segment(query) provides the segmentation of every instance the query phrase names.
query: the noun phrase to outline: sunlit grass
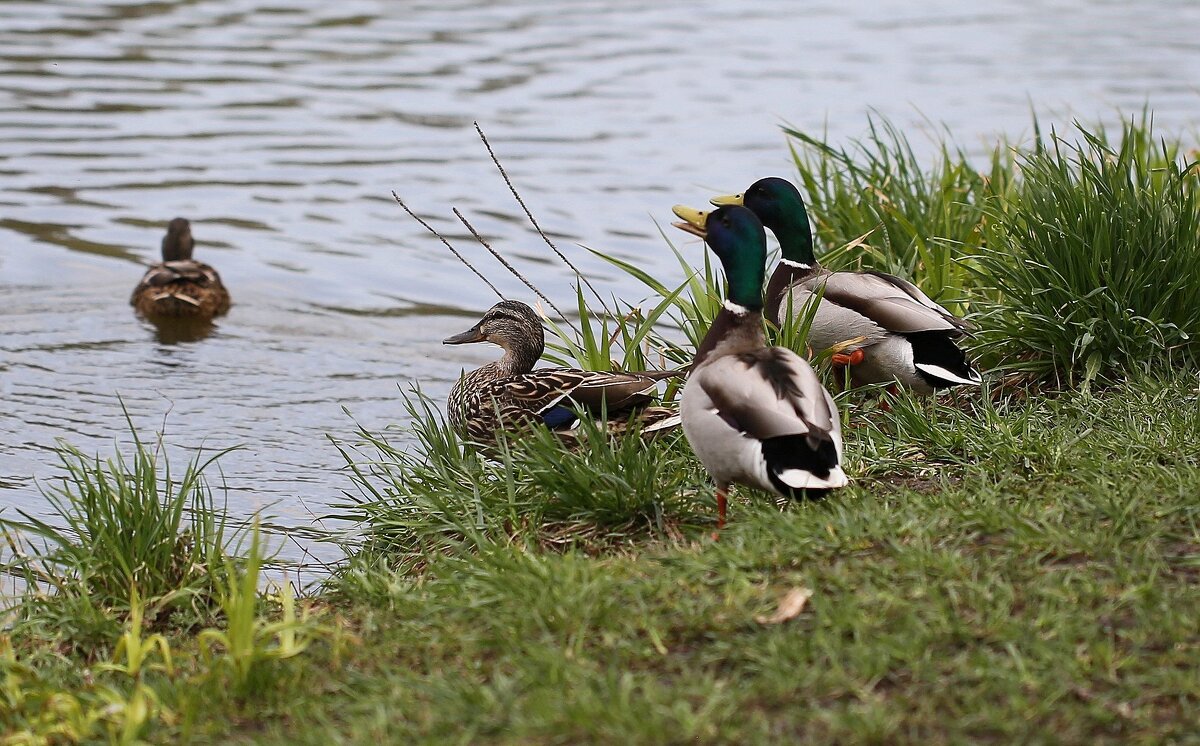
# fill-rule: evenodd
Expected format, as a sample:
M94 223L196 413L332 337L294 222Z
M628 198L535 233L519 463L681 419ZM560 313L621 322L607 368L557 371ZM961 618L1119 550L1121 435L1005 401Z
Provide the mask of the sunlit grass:
M1103 129L1081 129L1077 139L1052 133L1046 146L1020 155L1021 180L1006 200L993 201L987 208L986 245L980 256L981 273L1000 298L978 319L982 337L1009 368L1069 384L1084 383L1100 373L1110 377L1128 371L1197 365L1200 335L1200 207L1197 164L1184 159L1178 142L1161 138L1146 117L1128 123L1111 138Z

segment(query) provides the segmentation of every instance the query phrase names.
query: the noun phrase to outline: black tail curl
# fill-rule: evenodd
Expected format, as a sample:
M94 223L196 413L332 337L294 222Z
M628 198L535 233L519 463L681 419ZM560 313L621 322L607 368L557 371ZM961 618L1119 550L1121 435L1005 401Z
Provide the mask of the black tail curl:
M810 434L806 434L781 436L765 439L762 443L762 452L767 465L767 473L772 485L782 494L792 499L804 499L815 500L825 496L827 489L796 490L781 480L778 475L786 470L797 469L806 471L819 478L825 479L838 464L837 448L831 438Z
M904 335L909 341L913 350L914 363L938 366L967 379L978 376L978 372L953 339L951 334L944 330L917 332ZM917 372L934 389L948 388L959 384L953 381L948 381L929 374L918 367Z

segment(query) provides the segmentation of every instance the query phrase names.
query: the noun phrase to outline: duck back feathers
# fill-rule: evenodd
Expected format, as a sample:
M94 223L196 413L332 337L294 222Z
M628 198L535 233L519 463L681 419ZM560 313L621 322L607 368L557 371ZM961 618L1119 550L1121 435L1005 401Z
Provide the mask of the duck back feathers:
M546 368L497 378L487 365L464 374L452 388L448 401L448 410L452 426L476 442L493 443L497 431L528 426L542 426L555 431L570 431L578 423L578 409L620 420L632 411L650 404L656 399L658 378L650 375L593 371L563 368ZM668 419L666 414L652 422L643 422L647 429L660 420Z
M231 303L230 296L215 269L209 265L192 259L194 243L188 221L182 218L172 219L162 243L163 262L150 267L132 293L130 302L139 314L150 319L210 319L228 312Z

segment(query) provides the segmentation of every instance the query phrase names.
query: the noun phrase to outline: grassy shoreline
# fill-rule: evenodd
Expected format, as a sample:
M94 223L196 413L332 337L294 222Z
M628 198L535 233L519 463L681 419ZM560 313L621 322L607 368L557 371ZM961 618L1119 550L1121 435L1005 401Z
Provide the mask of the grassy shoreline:
M849 153L797 135L795 154L819 232L836 265L872 264L907 274L934 292L953 289L983 327L981 353L1008 377L991 391L930 401L900 395L884 411L876 394L843 394L848 487L820 503L779 506L745 490L735 493L727 529L712 542L711 487L680 436L640 445L594 437L573 454L539 437L512 441L492 463L465 451L426 398L409 396L415 450L363 429L335 442L353 471L354 497L330 509L362 526L363 544L317 591L299 599L288 584L264 581L258 528L227 527L205 484L201 461L171 479L152 442L109 464L65 449L69 478L58 496L68 529L40 528L46 545L15 542L40 527L5 516L7 568L42 590L9 609L0 639L0 743L501 743L1188 742L1200 729L1200 383L1193 340L1200 331L1200 269L1177 258L1200 256L1196 168L1135 120L1114 147L1097 138L994 159L990 175L980 175L951 147L931 169L906 156L902 135L885 126ZM680 291L640 276L660 296L648 316L580 314L592 342L563 333L562 356L599 365L616 356L644 362L655 324L671 319L686 338L702 332L715 284L701 275ZM1172 268L1170 283L1128 282L1109 277L1160 259ZM851 241L883 225L886 240ZM801 610L784 602L811 593Z

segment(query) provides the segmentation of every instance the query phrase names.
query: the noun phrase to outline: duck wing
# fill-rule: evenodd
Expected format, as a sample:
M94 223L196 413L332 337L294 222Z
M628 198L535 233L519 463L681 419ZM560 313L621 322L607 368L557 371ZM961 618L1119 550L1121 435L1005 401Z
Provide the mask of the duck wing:
M809 365L795 353L778 346L744 353L724 356L703 367L696 375L698 384L709 398L722 418L741 432L761 440L784 435L812 434L814 438L826 438L840 429L835 407Z
M156 265L143 277L143 282L153 287L159 287L174 283L185 282L194 283L202 286L221 285L219 274L209 265L191 260L175 260Z
M816 310L806 343L814 350L821 351L853 339L863 340L854 347L868 346L879 342L888 336L888 330L857 310L822 298ZM815 291L802 283L792 287L780 310L780 316L788 314L787 302L791 303L791 313L794 317L804 313L809 304L815 301Z
M865 272L837 272L810 280L804 285L814 290L824 284L823 299L862 315L887 331L902 334L927 331L945 331L957 336L969 328L968 324L937 304L910 282L882 272L869 271Z
M697 384L710 401L715 414L731 427L759 444L750 454L751 471L765 476L768 484L781 494L794 495L796 490L812 488L826 489L845 485L846 479L840 467L842 448L839 421L835 404L808 364L796 354L784 348L772 347L722 357L705 366L695 375Z
M153 265L145 274L134 291L134 296L151 288L165 288L171 285L182 284L189 284L201 287L223 287L217 271L209 265L191 260L176 260Z
M535 418L552 429L573 425L576 419L575 406L581 407L597 415L603 413L614 414L651 403L657 396L657 381L669 375L592 371L564 368L546 368L495 380L482 393L484 400L495 400L502 421Z
M602 409L613 413L648 403L656 397L658 378L631 373L578 371L587 375L567 394L572 401L595 413L600 413Z
M901 290L917 302L939 314L956 327L965 331L972 330L976 328L972 323L955 315L939 304L934 301L915 284L903 278L875 270L865 270L863 274L872 275L884 281Z

